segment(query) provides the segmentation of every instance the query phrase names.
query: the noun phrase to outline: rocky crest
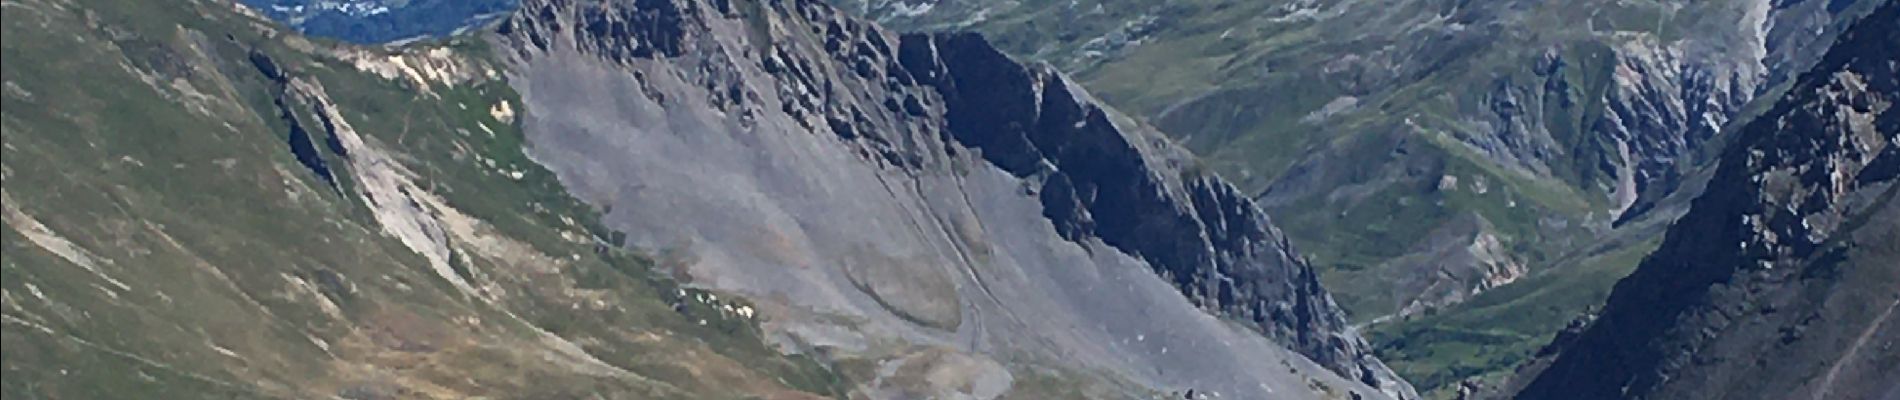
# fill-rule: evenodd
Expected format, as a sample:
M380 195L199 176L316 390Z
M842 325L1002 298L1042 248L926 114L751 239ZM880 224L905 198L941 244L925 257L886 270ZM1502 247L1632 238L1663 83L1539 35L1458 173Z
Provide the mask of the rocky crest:
M1900 162L1900 76L1896 75L1900 59L1891 51L1900 41L1900 4L1886 3L1841 36L1840 40L1773 108L1744 126L1721 156L1716 174L1686 215L1671 227L1663 244L1631 276L1618 283L1601 315L1582 333L1562 339L1561 355L1516 395L1524 399L1666 398L1873 398L1894 395L1889 366L1896 356L1888 347L1896 337L1890 317L1900 298L1894 284L1900 277L1894 246L1900 209L1894 202L1895 165Z
M608 224L628 231L640 245L685 246L698 262L685 267L701 283L759 298L781 298L781 308L766 307L796 341L817 348L861 348L863 343L818 334L807 313L839 313L859 318L890 312L905 322L852 328L876 335L887 329L913 343L936 343L955 336L961 352L1011 358L1011 351L1052 352L1082 359L1143 357L1164 376L1211 367L1227 370L1189 380L1215 381L1264 369L1230 357L1251 352L1248 346L1207 348L1236 354L1189 356L1224 333L1190 332L1170 326L1184 316L1149 313L1150 321L1130 321L1127 313L1100 314L1087 308L1137 301L1144 310L1176 301L1236 319L1338 375L1404 398L1411 390L1375 358L1286 239L1242 192L1197 168L1190 155L1156 134L1105 109L1050 67L1016 63L975 34L895 35L815 1L538 0L499 27L498 39L516 58L512 81L527 104L527 129L540 155L580 195L612 206ZM1156 343L1146 350L1095 356L1069 342L1130 330L1169 332L1122 335L1118 341ZM1147 267L1143 277L1118 275L1124 259ZM598 86L627 86L628 93L575 87L583 76ZM1164 296L1142 291L1149 279L1178 291ZM1115 277L1089 293L1070 293L1104 277ZM661 224L695 234L668 237ZM1013 216L1016 209L1034 212L1040 222ZM1044 304L1078 309L1043 312ZM1098 305L1093 296L1121 297ZM862 310L866 300L885 312ZM1210 387L1251 388L1213 382Z

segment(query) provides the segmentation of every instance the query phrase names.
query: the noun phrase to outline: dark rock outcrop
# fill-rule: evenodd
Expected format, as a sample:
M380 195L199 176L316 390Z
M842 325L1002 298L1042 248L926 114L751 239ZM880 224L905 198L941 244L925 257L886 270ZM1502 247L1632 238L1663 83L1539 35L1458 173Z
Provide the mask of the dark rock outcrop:
M504 20L497 28L498 33L509 35L519 33L536 46L545 50L550 43L552 35L566 35L575 38L574 42L590 46L589 51L623 61L630 58L652 58L656 56L679 56L682 52L686 34L705 28L696 10L679 8L693 6L698 3L678 3L666 0L640 0L625 4L614 2L576 1L538 2L524 5L520 15L532 15L536 18L517 17ZM568 20L555 18L556 13L576 12L576 19Z
M961 144L981 150L984 158L1019 177L1046 181L1039 194L1045 214L1070 241L1092 237L1145 260L1199 306L1251 323L1257 329L1338 372L1375 386L1398 379L1369 354L1369 347L1349 329L1340 310L1319 283L1312 267L1296 256L1286 238L1251 201L1221 179L1189 170L1169 175L1181 166L1151 164L1183 161L1144 156L1138 134L1123 133L1102 108L1090 102L1063 101L1076 89L1053 70L1017 64L974 33L904 36L899 53L904 65L923 83L935 88L944 100L946 131ZM1172 146L1158 141L1147 146Z
M1618 283L1600 316L1581 334L1563 339L1562 353L1516 395L1521 399L1667 398L1671 399L1816 398L1879 398L1892 389L1894 364L1900 357L1891 347L1900 334L1891 315L1900 302L1900 255L1893 245L1900 240L1900 205L1892 202L1897 188L1891 166L1900 155L1899 64L1900 4L1887 3L1857 24L1770 110L1746 125L1723 154L1707 189L1669 231L1663 245L1629 277Z

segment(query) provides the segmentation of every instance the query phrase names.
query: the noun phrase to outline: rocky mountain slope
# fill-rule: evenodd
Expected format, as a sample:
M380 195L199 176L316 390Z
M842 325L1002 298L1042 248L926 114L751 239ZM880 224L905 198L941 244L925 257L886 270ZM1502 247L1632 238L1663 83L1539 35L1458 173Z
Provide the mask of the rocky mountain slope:
M1716 173L1686 214L1671 227L1661 247L1617 286L1599 317L1580 333L1561 337L1550 350L1562 352L1516 396L1522 399L1597 399L1602 398L1739 399L1750 398L1879 399L1900 395L1894 367L1900 364L1900 325L1890 318L1900 301L1900 204L1894 203L1900 169L1900 75L1900 4L1887 3L1854 26L1771 108L1743 127L1720 158Z
M8 397L553 398L588 395L615 398L1144 398L1187 389L1238 397L1341 398L1411 397L1410 388L1374 358L1304 260L1253 203L1158 134L1105 108L1050 67L1017 64L976 35L896 35L811 1L533 0L489 34L387 48L363 48L303 38L242 7L223 1L25 0L5 6L4 180L4 392Z
M501 46L512 49L513 79L526 104L525 125L537 159L549 164L579 196L610 208L606 221L638 246L677 250L690 260L681 272L700 284L772 301L764 310L786 345L888 366L864 378L893 385L911 368L1005 386L1027 371L1056 366L1157 388L1198 388L1227 393L1303 390L1280 371L1309 375L1254 332L1262 333L1335 373L1407 397L1409 389L1368 353L1307 265L1244 195L1196 167L1191 156L1157 135L1103 108L1052 68L1017 64L975 34L896 35L815 2L581 1L548 0L525 2L523 12L499 26ZM892 392L942 393L960 380L923 387L887 387ZM952 354L961 362L929 365L922 354ZM1205 307L1249 330L1194 311Z
M1208 168L1240 183L1240 197L1254 197L1286 227L1290 241L1312 254L1321 278L1360 323L1371 326L1376 347L1416 382L1447 391L1460 379L1481 375L1500 377L1584 309L1600 303L1614 281L1630 271L1699 190L1726 133L1756 113L1812 61L1844 24L1882 1L1657 0L1584 2L1356 0L1242 2L1215 0L1152 2L1121 0L1034 1L835 0L841 9L905 30L978 30L1005 53L1052 63L1144 124L1156 125L1208 160ZM436 3L349 1L312 9L368 11L380 4L423 10ZM353 19L337 14L336 22L386 24L395 14ZM488 17L441 9L427 20ZM658 12L641 21L670 22L672 12ZM269 0L290 7L301 0Z
M1697 172L1721 146L1719 133L1745 119L1757 97L1781 90L1823 50L1840 28L1882 1L1583 1L1579 2L1348 0L1243 2L1220 0L1169 1L1088 0L1067 2L840 0L841 8L858 11L902 29L974 29L991 35L1010 53L1053 62L1104 99L1176 138L1259 201L1310 255L1343 306L1380 332L1375 341L1426 386L1443 386L1479 371L1502 371L1522 359L1585 307L1598 303L1609 287L1683 210L1668 197L1696 187ZM1495 307L1457 305L1522 278L1534 286L1510 290L1484 304L1542 304L1504 312ZM1469 329L1439 329L1447 319L1488 320ZM1503 345L1511 350L1485 355L1473 350Z

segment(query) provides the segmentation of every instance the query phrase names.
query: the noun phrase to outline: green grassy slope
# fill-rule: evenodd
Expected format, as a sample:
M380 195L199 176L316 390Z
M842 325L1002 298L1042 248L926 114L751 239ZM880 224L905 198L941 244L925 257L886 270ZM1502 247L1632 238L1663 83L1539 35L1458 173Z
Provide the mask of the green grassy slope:
M423 397L795 398L840 396L844 383L813 360L782 356L763 342L742 301L679 288L647 258L600 245L618 235L598 228L596 212L567 196L552 176L522 155L522 135L499 105L519 104L487 63L482 43L459 40L388 51L354 48L302 39L220 1L26 0L5 3L4 59L3 156L4 226L0 232L5 377L0 386L6 398L324 398ZM454 273L475 290L461 291L388 230L361 177L371 170L398 171L420 220L436 222ZM431 58L468 71L445 79L419 80L368 73L356 65L386 65L399 54L414 67ZM352 126L366 147L390 156L396 165L375 165L367 154L336 151L334 124ZM292 153L292 141L303 140L336 179L334 187ZM267 76L264 59L289 81L323 89L317 96ZM342 121L325 121L324 101L333 104ZM308 137L291 136L293 123Z
M1566 263L1562 268L1487 292L1471 300L1412 320L1377 326L1369 334L1379 346L1378 356L1418 386L1436 389L1423 394L1433 398L1451 398L1460 381L1473 377L1489 385L1501 384L1516 366L1528 360L1582 310L1600 305L1617 279L1629 274L1641 260L1659 244L1659 239L1653 238L1642 243L1614 247L1608 252L1588 256Z

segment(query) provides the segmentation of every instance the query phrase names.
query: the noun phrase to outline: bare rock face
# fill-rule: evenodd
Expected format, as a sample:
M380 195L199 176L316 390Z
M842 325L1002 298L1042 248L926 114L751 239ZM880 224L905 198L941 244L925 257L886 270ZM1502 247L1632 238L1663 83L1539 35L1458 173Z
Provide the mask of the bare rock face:
M1600 316L1579 334L1561 338L1561 354L1516 396L1527 399L1668 398L1672 399L1823 398L1880 398L1893 396L1893 367L1900 357L1892 347L1900 332L1891 316L1900 302L1900 255L1895 247L1900 234L1900 206L1894 204L1896 165L1900 165L1900 77L1896 76L1900 58L1891 50L1900 43L1900 5L1888 2L1856 25L1771 109L1745 126L1719 160L1718 170L1689 212L1670 229L1664 244L1629 277L1619 282Z
M1387 268L1432 271L1432 273L1391 277L1379 283L1393 293L1405 295L1394 298L1396 312L1388 318L1403 318L1446 305L1458 303L1484 292L1511 283L1527 274L1525 263L1516 259L1505 249L1488 221L1476 214L1469 214L1433 231L1428 238L1410 250L1413 255L1393 260Z
M499 27L495 41L512 61L511 82L523 95L523 122L538 161L550 166L578 196L609 208L607 222L640 246L675 251L695 283L756 299L785 348L883 364L869 378L876 393L988 398L1007 392L1036 393L1031 374L1054 370L1121 393L1189 389L1248 397L1343 395L1413 397L1411 389L1373 356L1306 264L1252 202L1230 185L1201 171L1190 156L1153 132L1107 109L1048 67L1017 64L974 34L895 35L815 1L538 0ZM959 376L958 385L911 385L918 376Z
M1588 127L1597 148L1595 154L1595 170L1584 175L1600 177L1599 186L1612 196L1613 210L1620 220L1628 221L1652 209L1661 198L1681 187L1684 170L1694 165L1701 152L1715 154L1706 147L1731 120L1747 117L1743 106L1810 67L1831 38L1837 21L1852 21L1845 11L1853 2L1795 2L1741 1L1704 11L1730 23L1691 24L1690 28L1718 27L1694 39L1665 42L1652 35L1633 35L1610 38L1608 45L1614 61L1610 90L1603 94L1601 117Z
M1368 354L1363 342L1348 333L1340 311L1321 287L1311 268L1293 254L1285 238L1254 205L1229 184L1209 175L1183 170L1181 164L1193 162L1166 142L1118 127L1104 110L1086 102L1046 101L1039 105L1022 103L1033 100L1073 98L1075 89L1051 71L1017 65L974 34L905 36L902 60L944 97L949 134L960 143L978 149L986 160L1037 187L1044 214L1063 237L1072 241L1097 240L1143 260L1198 305L1239 319L1337 371L1373 384L1394 379Z

